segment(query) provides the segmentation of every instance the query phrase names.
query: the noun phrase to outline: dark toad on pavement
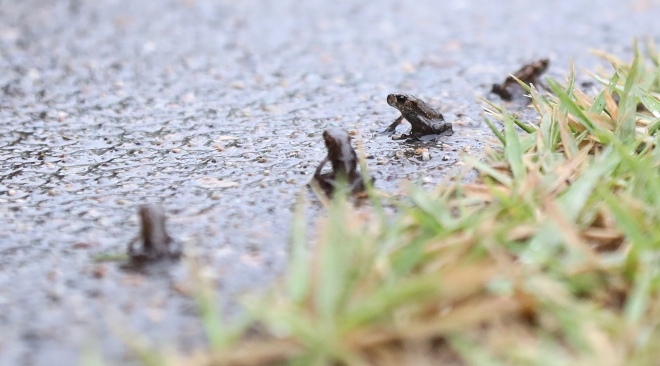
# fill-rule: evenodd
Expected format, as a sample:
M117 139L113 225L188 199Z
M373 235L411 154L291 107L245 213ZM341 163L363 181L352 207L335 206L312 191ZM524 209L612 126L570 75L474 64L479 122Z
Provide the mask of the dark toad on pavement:
M402 114L384 131L387 133L392 133L401 122L405 118L412 126L410 133L401 135L400 139L418 139L423 136L430 135L453 135L453 128L451 123L445 122L443 115L438 111L432 108L423 101L411 95L403 94L389 94L387 97L387 103L391 106L399 110Z
M149 263L168 259L175 260L181 256L181 249L179 244L174 241L167 231L165 225L166 217L162 208L157 205L144 205L139 208L139 214L141 221L141 231L140 236L142 243L142 248L135 248L135 240L129 244L128 251L131 266L140 266Z
M350 136L346 130L339 128L331 128L323 132L323 137L328 153L326 157L316 169L313 180L322 190L330 198L340 182L346 182L348 185L348 191L352 194L359 194L365 192L365 185L362 176L358 171L358 164L357 155L351 144L351 140ZM323 168L329 161L332 166L332 171L327 173L322 173ZM372 177L372 184L374 180Z
M491 92L500 96L504 100L508 101L512 99L512 94L508 89L512 86L517 84L516 78L528 85L530 84L541 85L540 77L547 69L549 65L549 59L545 58L540 60L523 66L523 67L513 74L515 78L511 76L507 77L503 84L493 84Z

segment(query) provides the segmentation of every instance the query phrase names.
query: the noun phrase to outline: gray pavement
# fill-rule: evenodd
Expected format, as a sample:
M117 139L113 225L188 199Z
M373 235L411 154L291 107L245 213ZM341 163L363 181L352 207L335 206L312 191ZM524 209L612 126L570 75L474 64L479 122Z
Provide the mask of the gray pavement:
M356 132L370 158L368 162L378 188L395 193L403 179L433 188L468 149L476 156L490 135L481 120L477 96L487 96L490 87L523 64L545 56L552 59L550 74L562 78L573 56L579 69L601 63L587 51L601 48L628 58L633 37L659 36L660 1L442 1L217 0L141 1L121 0L0 0L0 365L69 365L78 363L83 350L97 348L111 364L125 364L132 358L112 328L134 328L157 344L187 352L204 344L193 301L182 290L187 276L185 263L157 276L124 272L117 263L94 263L93 257L102 253L122 253L138 231L137 204L161 203L167 210L173 235L191 246L227 304L244 291L265 288L284 267L292 204L325 154L320 133L329 126L340 126ZM456 123L456 135L441 139L452 148L444 151L436 143L426 144L433 159L425 162L408 152L411 147L378 134L399 114L384 102L389 92L411 93L440 108L448 121ZM311 214L323 214L316 205Z

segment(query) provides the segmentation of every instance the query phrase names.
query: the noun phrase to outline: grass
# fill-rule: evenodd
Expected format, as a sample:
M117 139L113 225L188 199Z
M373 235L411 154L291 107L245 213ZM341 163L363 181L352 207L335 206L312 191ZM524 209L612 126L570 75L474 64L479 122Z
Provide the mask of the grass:
M447 182L430 193L411 185L404 199L382 198L370 187L371 208L356 208L340 195L328 204L328 218L323 220L316 243L310 244L305 231L305 203L301 198L296 209L287 273L263 297L246 300L247 318L230 326L220 321L207 292L199 291L199 307L212 347L187 358L160 360L151 364L230 365L581 365L652 365L660 359L660 187L658 134L660 127L660 56L650 44L645 58L635 46L633 63L627 64L603 54L613 65L612 75L594 75L601 89L584 93L575 83L574 66L564 84L548 78L552 94L543 96L533 87L527 87L539 120L527 125L502 107L488 102L484 117L495 136L483 160L465 159L481 175L475 183ZM395 216L384 214L383 204L397 207Z

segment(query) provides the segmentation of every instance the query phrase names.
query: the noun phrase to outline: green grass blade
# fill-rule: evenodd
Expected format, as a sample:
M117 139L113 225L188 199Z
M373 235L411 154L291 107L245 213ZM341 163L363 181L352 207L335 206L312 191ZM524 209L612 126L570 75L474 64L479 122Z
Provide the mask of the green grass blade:
M505 145L505 139L504 137L498 128L488 119L484 113L480 114L488 126L502 144L503 145Z
M575 86L575 67L574 62L572 56L570 60L569 73L569 80L568 78L569 83L566 90L566 94L571 97L573 97L573 94Z
M505 364L496 359L485 349L462 334L453 334L448 338L451 345L469 365L480 366L504 366Z
M623 204L619 197L615 197L611 192L606 191L604 187L597 187L598 194L611 210L615 218L618 227L632 242L636 249L645 249L650 243L641 225L631 213L629 209Z
M505 156L509 163L514 177L514 181L519 181L525 178L526 173L522 158L523 153L520 142L520 138L514 126L513 119L508 112L503 107L503 119L505 134L506 145L504 148Z
M579 215L587 201L592 195L594 189L602 181L603 177L608 175L616 168L619 163L619 159L611 154L611 150L603 153L600 159L576 180L567 190L560 199L560 203L564 213L570 221L575 221Z
M348 332L367 324L390 313L397 308L406 304L418 304L438 296L441 288L439 279L437 275L427 275L422 277L416 276L402 281L386 284L374 292L358 303L354 304L341 321L342 327L342 332Z
M503 173L499 172L495 169L486 164L475 159L469 156L465 156L464 161L468 164L472 166L483 174L491 177L499 182L503 185L507 187L512 187L513 181L510 177Z
M651 284L652 278L652 272L649 264L642 260L635 281L631 294L625 304L624 313L629 323L637 323L641 320L649 306ZM647 253L641 257L644 258L648 258L654 255L651 253Z
M660 118L649 124L648 130L648 134L651 135L651 136L656 134L660 128Z
M434 218L437 223L447 230L452 230L456 225L456 221L446 207L438 202L426 192L415 186L411 186L409 193L410 198L415 205L430 216Z
M302 190L298 196L292 226L290 256L288 271L286 278L289 295L294 303L301 303L306 298L308 294L310 270L309 265L310 257L307 249L305 204L303 196L304 192Z
M214 294L211 290L209 284L203 283L199 283L200 288L195 297L200 318L210 345L212 350L221 350L228 346L229 339L226 334L216 302Z
M524 82L518 78L514 75L513 74L509 74L509 76L513 78L526 92L531 94L531 89L530 85Z
M512 118L514 123L520 127L523 130L529 134L536 132L536 130L534 127L530 126L516 118Z
M635 95L639 98L641 102L655 117L660 118L660 101L653 96L645 90L637 86L635 88Z
M614 88L618 84L619 77L618 73L615 73L609 83L607 88L600 92L598 96L590 108L589 112L598 114L602 112L606 105L605 93L609 91L610 95Z
M594 135L598 136L598 130L594 124L585 114L580 108L562 89L557 82L552 79L548 79L548 83L552 90L557 95L560 100L562 108L564 108L570 113L576 117L578 121L588 130Z
M634 136L636 124L636 99L634 93L634 87L639 80L641 71L639 66L640 60L640 54L635 43L635 56L631 67L626 79L624 89L620 96L618 120L617 121L617 134L623 142L631 142Z
M320 267L316 269L319 271L320 281L318 287L315 291L317 311L324 325L328 326L332 323L340 307L340 303L347 285L347 272L349 268L350 260L345 259L348 252L346 246L352 245L346 236L344 215L345 207L347 203L345 195L336 195L333 200L331 205L329 214L330 218L325 240L321 243L320 254Z

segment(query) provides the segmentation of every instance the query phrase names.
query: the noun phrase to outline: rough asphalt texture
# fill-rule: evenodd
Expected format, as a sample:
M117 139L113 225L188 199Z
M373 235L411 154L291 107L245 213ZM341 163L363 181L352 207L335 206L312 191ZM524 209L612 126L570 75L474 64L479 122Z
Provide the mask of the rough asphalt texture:
M246 290L264 288L285 267L287 234L296 193L304 186L325 154L320 133L331 125L355 131L363 142L378 188L395 193L401 180L412 180L431 188L459 161L464 149L476 156L489 134L481 120L476 95L487 96L492 83L501 81L525 62L551 57L550 76L563 77L572 55L578 68L603 63L587 53L590 48L603 49L628 58L633 36L656 36L660 7L659 1L440 1L218 0L139 1L127 0L0 0L0 365L69 365L78 363L84 350L97 349L113 364L125 364L132 357L117 336L117 329L135 329L157 344L186 352L204 343L194 303L185 294L186 264L160 274L145 275L123 271L117 262L95 263L95 255L122 252L138 231L137 204L160 203L167 209L171 233L189 245L188 254L202 259L206 275L215 280L221 297L227 302ZM426 144L433 159L424 162L403 143L378 134L399 115L384 100L391 91L413 94L440 108L448 121L455 123L456 135L441 139L452 148L444 151L434 143Z

